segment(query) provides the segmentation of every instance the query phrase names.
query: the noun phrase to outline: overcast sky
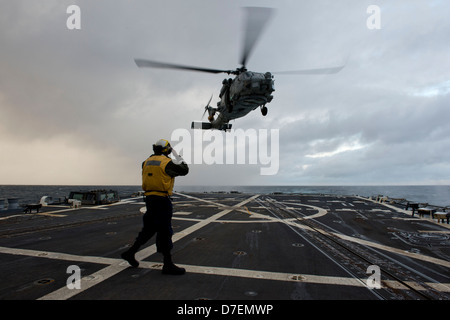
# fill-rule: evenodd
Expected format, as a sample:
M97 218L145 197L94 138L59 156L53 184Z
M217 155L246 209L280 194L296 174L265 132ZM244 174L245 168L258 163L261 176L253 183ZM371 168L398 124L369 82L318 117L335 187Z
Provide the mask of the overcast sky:
M249 58L248 69L259 72L292 70L346 65L340 73L332 75L276 75L274 98L265 117L257 109L245 117L232 122L233 128L279 130L279 169L276 175L260 175L262 164L191 164L189 176L177 178L177 185L321 185L450 184L450 2L442 0L304 0L300 1L146 0L0 0L0 184L140 185L140 163L152 153L152 144L161 138L170 139L175 129L190 129L191 120L200 120L205 105L213 93L212 106L217 103L222 80L228 76L181 71L138 68L132 59L140 58L212 68L233 69L239 66L244 24L243 6L268 6L277 9ZM76 4L81 10L81 30L67 29L67 7ZM373 15L366 11L371 4L380 7L380 29L369 29L367 23Z

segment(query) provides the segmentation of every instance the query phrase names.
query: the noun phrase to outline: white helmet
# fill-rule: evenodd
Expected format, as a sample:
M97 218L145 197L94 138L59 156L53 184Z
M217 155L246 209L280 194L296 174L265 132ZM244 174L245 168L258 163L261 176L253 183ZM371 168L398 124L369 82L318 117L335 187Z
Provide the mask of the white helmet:
M162 153L167 155L171 153L172 149L172 148L168 140L163 139L159 139L153 146L154 153L155 152Z

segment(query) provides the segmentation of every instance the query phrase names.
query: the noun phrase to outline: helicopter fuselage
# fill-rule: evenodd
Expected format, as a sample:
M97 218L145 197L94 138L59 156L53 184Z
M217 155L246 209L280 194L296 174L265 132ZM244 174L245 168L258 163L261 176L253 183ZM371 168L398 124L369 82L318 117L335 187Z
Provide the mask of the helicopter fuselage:
M245 116L259 106L264 117L267 113L267 109L266 104L271 102L273 98L272 92L275 91L273 78L271 72L261 73L247 71L246 66L251 53L264 27L270 19L273 9L260 7L249 7L244 9L246 10L246 19L244 39L244 44L242 48L240 63L241 67L234 70L208 68L155 61L152 60L134 59L138 67L146 67L183 70L216 74L221 73L231 74L236 75L234 79L226 79L222 82L223 86L219 96L220 100L215 108L210 106L211 99L204 108L204 116L208 111L209 115L208 118L209 122L192 122L191 128L196 129L212 129L227 130L231 129L230 120L240 118ZM279 74L330 74L339 72L344 66L339 67L307 69L292 71L277 72Z
M222 83L223 85L219 96L221 100L217 104L217 108L213 108L208 106L210 126L205 124L204 129L209 127L212 129L226 130L231 127L227 123L231 120L243 117L252 111L259 107L263 107L273 99L272 92L275 91L273 77L270 72L260 73L248 71L244 71L236 76L234 79L225 79Z

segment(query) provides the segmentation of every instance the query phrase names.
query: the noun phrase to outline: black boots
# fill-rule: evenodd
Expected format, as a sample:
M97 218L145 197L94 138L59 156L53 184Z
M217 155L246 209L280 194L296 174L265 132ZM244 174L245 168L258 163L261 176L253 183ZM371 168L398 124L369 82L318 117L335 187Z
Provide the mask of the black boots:
M170 254L166 254L165 256L164 254L164 264L162 269L162 273L164 274L173 275L181 275L185 274L186 270L183 268L177 267L172 261L171 256ZM135 254L136 252L132 246L130 249L126 251L121 254L121 257L125 260L133 267L137 267L139 266L139 262L135 259Z
M186 272L184 268L177 267L177 266L173 264L170 254L164 256L164 264L162 269L162 273L164 274L175 275L182 275Z
M125 260L133 267L137 267L139 266L139 262L135 259L135 251L131 250L131 247L129 250L122 253L121 256L124 260Z

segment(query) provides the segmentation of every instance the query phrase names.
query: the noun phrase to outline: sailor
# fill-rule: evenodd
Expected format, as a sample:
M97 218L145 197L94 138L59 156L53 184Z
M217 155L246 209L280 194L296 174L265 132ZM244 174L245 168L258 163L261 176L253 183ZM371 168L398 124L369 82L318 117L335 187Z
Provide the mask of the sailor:
M176 176L184 176L188 174L189 168L182 158L171 147L169 141L162 139L153 144L154 155L152 155L142 163L142 187L145 192L145 201L147 210L143 217L143 227L135 240L134 244L128 250L121 254L121 257L134 267L138 267L139 263L134 257L140 247L156 234L156 243L157 251L163 254L164 258L164 262L162 270L163 274L181 275L185 273L185 269L172 264L171 251L173 247L172 238L173 232L171 223L172 215L172 203L170 197L173 191L174 181ZM172 160L169 156L170 152L174 154L176 160Z

